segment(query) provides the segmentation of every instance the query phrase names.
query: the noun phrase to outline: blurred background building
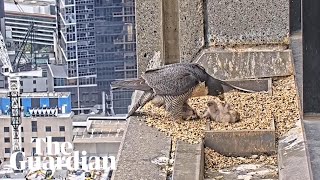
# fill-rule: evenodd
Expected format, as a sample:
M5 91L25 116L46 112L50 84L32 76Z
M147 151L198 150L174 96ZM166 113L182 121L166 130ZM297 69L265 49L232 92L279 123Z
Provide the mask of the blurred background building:
M54 91L71 91L73 111L77 114L82 113L89 113L93 107L98 109L106 110L106 114L124 114L128 112L128 106L131 101L131 91L120 90L113 92L110 91L110 83L115 80L129 78L135 78L137 75L135 27L135 5L134 0L109 0L105 1L101 0L57 0L57 45L56 50L57 64L66 64L66 77L55 78Z

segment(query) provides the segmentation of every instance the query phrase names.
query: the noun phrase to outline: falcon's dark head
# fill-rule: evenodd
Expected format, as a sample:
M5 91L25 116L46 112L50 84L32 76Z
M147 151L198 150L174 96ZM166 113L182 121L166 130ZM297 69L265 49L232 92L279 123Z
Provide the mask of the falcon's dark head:
M205 82L205 86L207 87L208 91L208 95L215 96L217 96L220 100L224 101L224 90L222 85L220 81L214 78L209 75L206 81Z

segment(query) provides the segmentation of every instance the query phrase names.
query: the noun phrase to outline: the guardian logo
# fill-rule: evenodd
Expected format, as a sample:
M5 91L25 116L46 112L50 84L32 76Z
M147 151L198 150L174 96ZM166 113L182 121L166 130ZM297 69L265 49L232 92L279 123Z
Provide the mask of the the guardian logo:
M34 138L31 140L36 142L36 149L35 156L29 157L25 157L25 152L15 152L11 154L10 161L10 166L15 170L36 169L40 169L49 170L47 169L56 170L61 170L62 168L66 168L69 170L77 170L81 169L85 171L98 170L104 170L108 169L111 170L115 170L115 157L113 156L102 157L92 156L88 157L86 151L78 152L80 151L73 151L73 147L72 143L68 142L52 142L52 137L48 136L47 138ZM44 156L41 152L42 143L46 143L45 144L47 152Z

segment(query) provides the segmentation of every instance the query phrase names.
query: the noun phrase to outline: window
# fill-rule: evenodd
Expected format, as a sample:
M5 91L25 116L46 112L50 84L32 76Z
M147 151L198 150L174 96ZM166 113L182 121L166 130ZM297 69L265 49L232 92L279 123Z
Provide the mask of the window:
M37 121L32 121L32 132L37 132Z
M51 126L46 126L45 128L46 132L51 132Z
M36 88L33 88L33 92L37 92Z
M21 151L24 152L24 148L21 148Z
M33 84L36 84L36 80L33 80Z
M65 126L59 126L59 131L65 131Z
M32 155L34 156L36 153L36 148L34 146L32 149Z
M32 143L35 142L36 142L37 137L32 137L31 141L32 139Z
M65 84L65 79L59 78L54 78L54 86L64 86Z
M22 126L21 128L21 132L24 132L24 130Z
M10 148L5 148L5 153L11 153L11 152Z
M52 137L52 142L65 142L65 137Z
M23 81L20 81L20 86L23 86Z
M10 138L9 137L5 137L4 140L5 143L10 143Z
M24 137L21 137L21 141L23 144L24 140Z
M4 132L9 132L9 127L4 127Z
M42 73L42 77L47 77L48 74L47 71L43 71Z

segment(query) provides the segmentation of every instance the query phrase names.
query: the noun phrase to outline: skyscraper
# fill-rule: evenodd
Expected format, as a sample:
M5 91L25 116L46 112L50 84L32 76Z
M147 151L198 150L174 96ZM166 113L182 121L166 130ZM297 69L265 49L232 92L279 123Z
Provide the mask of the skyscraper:
M131 91L117 91L110 94L110 84L113 80L129 78L133 78L137 76L137 70L135 48L136 50L135 40L135 5L134 0L57 0L57 55L59 64L67 64L67 78L60 80L61 84L54 89L57 91L70 91L72 95L73 106L73 110L78 111L84 110L84 112L88 111L91 107L102 104L102 91L105 91L108 97L113 95L113 102L106 106L108 107L113 104L115 113L120 114L127 113L127 107L130 103Z

